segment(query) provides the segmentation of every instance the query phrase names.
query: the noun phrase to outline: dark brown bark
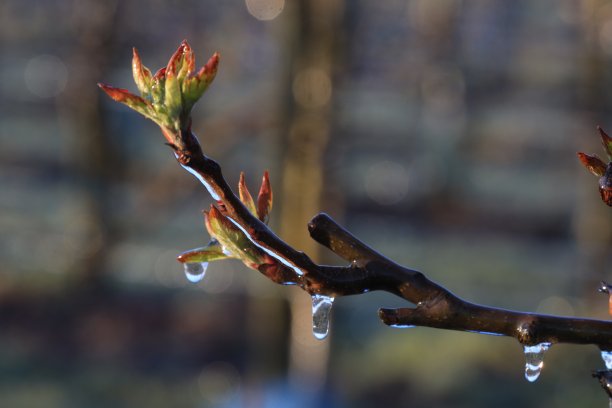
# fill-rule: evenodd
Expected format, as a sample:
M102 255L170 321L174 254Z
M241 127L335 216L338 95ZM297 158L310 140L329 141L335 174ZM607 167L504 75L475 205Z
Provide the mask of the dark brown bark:
M514 337L523 345L532 345L545 342L560 343L594 344L605 350L612 349L612 322L608 321L552 316L512 311L472 304L459 298L443 287L431 281L422 273L399 265L380 254L356 238L325 214L319 214L312 219L308 226L312 238L349 262L349 266L328 266L316 264L304 253L294 249L277 236L263 223L248 211L223 178L219 164L204 155L194 135L190 132L184 132L180 135L179 146L172 146L181 165L205 182L223 214L247 234L251 241L283 265L267 276L275 282L283 284L296 284L310 294L321 294L334 297L365 293L374 290L383 290L401 297L414 304L413 308L381 309L379 315L385 324L398 327L423 326Z

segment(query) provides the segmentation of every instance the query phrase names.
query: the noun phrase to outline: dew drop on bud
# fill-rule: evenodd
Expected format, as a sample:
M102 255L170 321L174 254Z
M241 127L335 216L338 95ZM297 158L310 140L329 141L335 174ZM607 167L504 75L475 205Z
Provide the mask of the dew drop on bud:
M183 264L185 275L188 281L193 283L197 283L201 281L204 277L208 266L208 262L187 262Z
M526 360L525 369L525 377L528 381L533 382L537 380L540 374L544 364L543 360L545 352L551 347L551 343L546 342L531 346L524 346L524 352Z
M314 337L320 340L324 339L328 335L331 309L335 298L323 295L317 294L312 296L313 332Z

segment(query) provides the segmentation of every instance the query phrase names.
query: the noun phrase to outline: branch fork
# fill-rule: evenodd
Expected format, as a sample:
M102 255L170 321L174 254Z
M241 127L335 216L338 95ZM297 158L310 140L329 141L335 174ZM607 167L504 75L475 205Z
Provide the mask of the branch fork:
M204 213L206 227L213 239L208 246L185 252L177 257L181 263L204 262L231 257L240 259L247 267L258 271L274 282L285 285L297 285L312 296L336 297L360 294L375 290L382 290L403 298L415 306L396 309L379 309L379 316L386 325L397 327L421 326L513 337L526 347L545 345L544 351L553 343L595 344L603 350L612 350L612 322L599 320L552 316L514 311L473 304L460 298L419 272L397 264L366 245L324 213L317 214L307 225L312 238L348 262L345 266L318 265L304 253L293 248L277 236L266 224L272 205L272 194L268 172L264 174L256 202L251 195L241 174L238 191L240 197L236 196L224 178L219 164L204 154L198 140L191 130L191 108L215 77L220 55L215 53L203 67L196 72L192 48L184 41L166 65L153 76L142 64L136 49L133 54L134 79L142 96L133 95L126 90L98 84L114 100L123 103L157 123L180 165L199 179L216 202ZM578 153L579 159L592 173L600 177L600 191L604 200L610 206L612 163L606 164L596 156ZM606 152L612 161L612 138L599 129Z

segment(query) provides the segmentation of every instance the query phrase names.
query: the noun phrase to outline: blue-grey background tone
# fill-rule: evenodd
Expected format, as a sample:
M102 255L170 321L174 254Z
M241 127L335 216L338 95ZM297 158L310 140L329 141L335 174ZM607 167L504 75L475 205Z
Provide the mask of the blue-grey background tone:
M595 347L555 346L548 352L542 377L533 385L524 379L522 348L510 339L421 328L400 330L385 327L377 318L378 307L409 306L388 294L376 293L336 300L330 337L322 343L311 340L307 295L297 289L277 286L232 260L211 265L205 279L196 285L187 282L175 255L208 242L200 213L211 201L197 181L177 166L155 125L102 95L95 85L99 81L134 90L130 67L132 45L151 69L162 67L183 38L189 40L201 65L216 50L222 54L219 75L194 112L194 128L207 154L221 162L226 178L234 185L242 169L254 191L263 171L269 168L276 197L270 226L293 243L308 240L306 222L318 211L327 211L357 236L395 261L420 270L463 298L499 307L607 319L607 299L595 291L601 279L612 279L612 213L599 199L594 178L578 165L576 150L602 154L594 126L612 127L612 2L599 0L564 1L396 0L381 1L213 0L149 1L3 0L0 6L0 405L4 407L402 407L551 407L606 406L606 397L589 373L604 366ZM312 255L323 262L338 263L339 259L323 251ZM306 211L282 197L299 197L303 191ZM291 155L317 165L295 166Z

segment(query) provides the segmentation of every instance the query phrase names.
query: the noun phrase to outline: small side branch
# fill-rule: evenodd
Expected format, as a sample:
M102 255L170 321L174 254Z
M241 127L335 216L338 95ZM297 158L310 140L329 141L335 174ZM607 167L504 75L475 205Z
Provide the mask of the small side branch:
M562 317L512 311L478 305L462 300L441 286L431 281L424 274L403 267L386 258L360 241L325 214L319 214L308 224L311 237L343 258L348 260L353 259L364 266L370 273L371 280L378 283L371 290L384 290L397 295L415 304L415 308L381 309L378 314L386 325L401 327L420 326L507 336L516 338L521 344L559 343L594 344L605 350L612 348L612 322L599 320Z

